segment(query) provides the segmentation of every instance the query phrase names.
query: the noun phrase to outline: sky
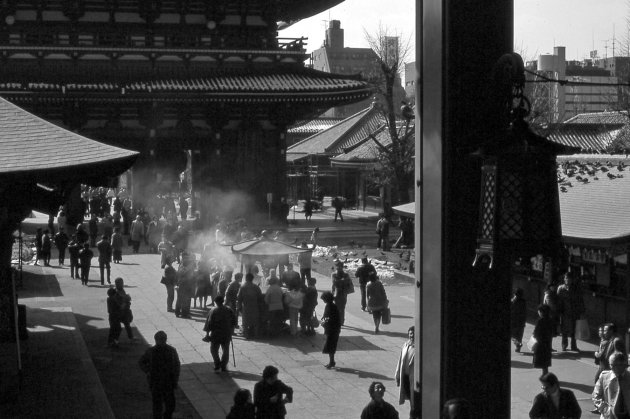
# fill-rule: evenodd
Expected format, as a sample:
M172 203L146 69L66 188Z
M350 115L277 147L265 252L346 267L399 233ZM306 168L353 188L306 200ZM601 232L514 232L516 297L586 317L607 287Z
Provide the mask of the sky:
M590 50L597 50L600 57L612 56L613 38L615 38L615 55L627 55L628 26L627 21L630 17L630 0L514 0L515 17L514 26L515 51L521 54L525 60L534 60L541 54L552 53L554 46L566 46L566 59L573 60L581 60L589 57ZM410 40L411 46L415 45L415 0L346 0L339 5L315 16L299 22L280 32L280 37L308 37L308 53L320 47L324 40L328 20L340 20L344 30L345 46L352 47L368 47L364 33L364 29L374 35L380 25L388 29L389 33ZM408 62L415 60L415 51L412 52Z

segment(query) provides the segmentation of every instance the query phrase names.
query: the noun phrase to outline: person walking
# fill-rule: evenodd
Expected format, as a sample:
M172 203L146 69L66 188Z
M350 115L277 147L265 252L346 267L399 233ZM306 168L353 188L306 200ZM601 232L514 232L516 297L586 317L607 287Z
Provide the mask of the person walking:
M232 339L232 335L236 326L236 318L232 310L224 305L224 296L217 296L214 302L216 306L211 310L207 318L203 330L207 333L203 340L211 343L210 350L214 363L214 371L227 371L227 367L229 360L229 346ZM219 347L222 352L221 357L219 357Z
M178 354L175 348L167 344L167 334L160 330L154 335L155 345L145 351L139 361L139 367L146 374L151 392L153 409L153 418L156 419L162 418L166 419L171 418L175 409L176 401L174 391L177 387L180 373L180 362Z
M65 224L62 226L60 226L58 231L54 237L54 243L58 250L58 262L59 266L63 266L65 261L65 257L67 246L68 248L69 239L65 231Z
M93 257L93 253L88 242L85 242L82 249L79 252L79 257L81 269L81 279L83 285L88 285L90 268L91 266L91 261Z
M360 260L362 261L362 265L358 267L354 275L359 279L359 283L361 295L361 307L362 311L366 311L367 307L366 291L366 287L369 280L370 274L376 275L376 270L374 266L370 263L367 257L364 257Z
M325 367L329 369L336 366L335 355L341 329L341 321L339 311L334 301L333 293L326 291L322 293L320 298L326 304L321 322L326 336L326 340L322 352L329 355L329 362Z
M338 221L337 220L337 216L341 220L339 221L344 222L342 213L343 205L344 207L343 202L341 198L337 196L333 199L332 204L335 210L335 215L334 222Z
M173 306L175 291L175 287L177 283L177 274L176 270L172 266L172 262L169 260L164 269L163 275L161 281L161 283L165 285L167 293L167 297L166 301L167 307L167 312L174 312Z
M549 418L570 419L580 419L582 412L580 407L574 394L571 390L565 389L560 387L558 379L556 375L552 373L546 373L539 377L542 391L535 396L532 407L529 413L530 419L545 419Z
M48 229L44 229L41 241L42 241L41 250L41 255L45 266L50 266L51 253L52 243L50 235Z
M381 212L379 215L379 219L376 226L376 232L378 236L377 249L385 251L389 250L389 220L386 218L385 213Z
M389 302L383 284L375 273L371 273L369 277L369 281L366 287L367 303L367 307L372 314L375 327L374 333L378 335L383 311L388 308Z
M256 383L254 387L254 403L256 411L256 418L267 419L284 419L287 413L285 404L293 402L293 389L282 382L278 377L279 370L273 366L266 366L263 371L262 376L262 380Z
M121 326L122 316L122 308L116 297L116 292L115 288L108 288L107 293L107 305L109 325L110 327L107 344L111 347L118 347L118 340L122 330Z
M111 244L113 260L114 263L120 263L122 260L123 238L120 231L120 227L114 227L113 233L111 239Z
M410 418L414 417L415 408L414 397L414 371L415 349L415 326L410 326L408 330L408 340L403 344L395 372L395 378L397 386L400 387L399 396L399 404L403 405L406 399L410 401Z
M98 242L96 247L97 247L99 253L98 258L100 277L101 285L104 285L105 280L104 276L105 270L107 273L107 283L111 285L111 267L110 263L112 254L112 248L109 239L106 235L103 235L101 239Z
M263 296L259 286L253 283L254 277L254 273L247 273L245 276L245 282L239 289L237 296L237 306L242 315L242 332L245 339L257 338L259 335L259 327L260 307L263 300Z
M189 257L185 257L178 269L176 277L177 277L177 297L175 309L175 316L189 319L191 318L190 313L191 299L194 297L196 284L194 274L193 258Z
M137 215L135 219L131 224L130 229L130 239L132 243L133 252L138 254L141 242L144 238L144 224L140 215Z
M619 352L615 352L609 358L609 362L611 366L611 370L603 371L596 382L592 395L593 402L601 416L602 419L630 419L630 375L628 372L628 356Z
M548 367L551 366L551 344L553 336L553 323L549 315L549 307L545 305L539 305L537 311L538 311L539 319L536 324L533 332L533 336L536 340L536 343L533 348L533 364L535 368L541 368L544 375L548 372Z
M125 329L127 336L130 341L135 341L135 337L133 336L133 332L130 324L133 320L133 314L131 308L131 297L124 289L124 282L123 278L119 277L114 280L116 293L115 297L117 301L121 308L121 321Z
M585 307L581 289L576 281L573 273L567 272L564 276L564 284L558 287L557 292L559 303L560 322L562 338L562 350L566 352L568 344L568 338L571 338L571 350L578 352L575 335L576 325L577 320L580 319L585 312Z
M70 274L72 279L77 279L81 278L79 253L82 247L80 243L76 240L76 235L73 235L68 245L68 249L70 262Z
M344 272L344 263L339 260L335 260L336 271L331 275L332 281L332 292L334 296L336 305L339 311L341 325L344 325L345 319L345 310L348 295L354 291L352 281L349 276L348 273Z
M361 414L361 419L398 419L399 415L395 408L389 403L384 400L384 394L386 389L383 383L375 381L371 383L368 391L372 400L366 405Z
M526 301L524 298L524 292L522 288L515 288L510 304L511 309L510 314L511 337L515 347L515 352L520 352L522 346L522 342L526 321L527 314Z

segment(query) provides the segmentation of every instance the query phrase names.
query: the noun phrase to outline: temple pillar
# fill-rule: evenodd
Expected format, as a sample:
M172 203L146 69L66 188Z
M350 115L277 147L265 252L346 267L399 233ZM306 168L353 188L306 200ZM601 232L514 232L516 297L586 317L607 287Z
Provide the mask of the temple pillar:
M416 176L417 180L416 239L417 283L416 344L419 349L416 358L416 397L421 410L416 417L437 418L445 401L459 396L471 402L474 412L470 417L489 418L510 418L510 335L509 330L511 281L508 251L498 247L493 268L472 268L475 253L480 189L480 162L468 157L483 141L495 134L501 117L493 96L492 69L499 58L513 49L513 2L509 0L446 1L430 0L421 3L417 10L416 61L419 87L416 98L419 109L416 126Z

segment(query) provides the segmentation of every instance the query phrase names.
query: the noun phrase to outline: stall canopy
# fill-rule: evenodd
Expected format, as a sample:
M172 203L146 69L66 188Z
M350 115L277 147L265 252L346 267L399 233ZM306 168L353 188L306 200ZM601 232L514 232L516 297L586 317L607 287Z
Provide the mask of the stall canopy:
M404 204L392 207L393 212L396 214L406 217L415 218L415 202L411 202L411 203Z
M298 247L278 241L263 237L261 238L247 241L232 245L231 248L233 253L251 257L259 257L278 256L290 254L294 254L308 252L314 250L311 248L306 248Z

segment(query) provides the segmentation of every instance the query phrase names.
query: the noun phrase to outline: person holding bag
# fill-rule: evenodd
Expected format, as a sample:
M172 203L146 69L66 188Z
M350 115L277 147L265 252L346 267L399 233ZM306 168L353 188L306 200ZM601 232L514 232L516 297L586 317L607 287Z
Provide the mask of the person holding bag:
M379 279L376 273L370 273L366 287L367 305L368 309L372 314L375 327L374 333L378 334L383 313L388 307L389 302L387 298L386 292L382 283Z

